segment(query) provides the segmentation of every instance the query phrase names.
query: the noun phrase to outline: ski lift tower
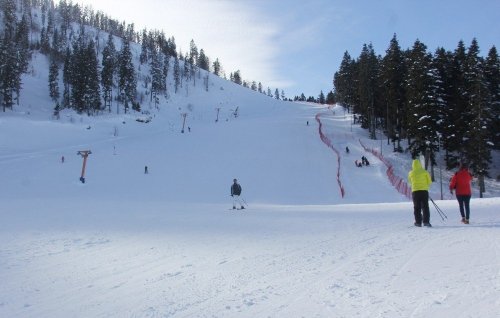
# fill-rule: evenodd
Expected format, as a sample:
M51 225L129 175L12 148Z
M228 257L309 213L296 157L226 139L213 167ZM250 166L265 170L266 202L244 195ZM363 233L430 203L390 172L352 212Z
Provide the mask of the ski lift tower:
M80 181L83 183L85 183L85 172L87 159L89 154L91 154L91 151L89 150L84 150L82 151L78 151L77 154L78 155L82 156L83 160L83 164L81 174Z

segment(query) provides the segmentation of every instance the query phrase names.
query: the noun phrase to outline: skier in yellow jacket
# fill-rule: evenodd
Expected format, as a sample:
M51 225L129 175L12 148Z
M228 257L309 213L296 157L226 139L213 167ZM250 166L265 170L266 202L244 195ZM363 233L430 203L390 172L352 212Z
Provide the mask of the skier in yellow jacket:
M431 227L430 220L429 201L429 195L428 191L432 182L431 178L429 174L422 166L419 160L415 159L412 163L412 170L409 172L408 177L409 184L411 185L412 191L412 197L414 206L415 226L422 227L422 221L424 226Z

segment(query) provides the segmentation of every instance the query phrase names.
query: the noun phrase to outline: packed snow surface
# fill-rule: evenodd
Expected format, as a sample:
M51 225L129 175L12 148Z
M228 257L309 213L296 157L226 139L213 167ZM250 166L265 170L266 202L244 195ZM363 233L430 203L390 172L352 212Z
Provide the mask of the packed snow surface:
M25 109L0 115L0 317L497 317L500 310L500 202L497 183L490 184L485 198L479 199L476 189L471 204L471 225L461 225L457 203L447 191L448 172L442 177L444 190L442 201L439 171L430 195L448 218L442 221L431 202L431 228L414 228L412 203L389 182L386 165L360 144L379 150L393 164L395 173L405 180L411 164L408 154L394 153L385 140L371 141L340 106L330 108L277 101L213 77L209 93L197 88L174 95L158 110L151 108L151 123L136 122L137 114L113 114L90 117L64 112L59 122L48 117L47 111L37 110L36 99L24 100ZM230 187L234 177L241 183L247 209L232 211ZM89 149L84 183L79 181L83 160L76 152ZM332 149L320 140L318 116L324 133L332 143ZM371 166L354 167L362 155L367 157ZM185 130L182 134L183 114L187 113Z

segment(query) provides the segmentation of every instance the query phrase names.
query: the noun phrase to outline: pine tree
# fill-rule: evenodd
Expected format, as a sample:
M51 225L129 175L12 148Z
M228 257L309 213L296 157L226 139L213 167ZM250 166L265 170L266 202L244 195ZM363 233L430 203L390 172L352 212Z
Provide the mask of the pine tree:
M456 167L459 164L460 158L459 154L464 153L463 140L465 135L466 127L464 123L468 122L468 116L466 115L468 111L468 101L466 84L465 79L466 51L463 41L459 41L458 45L453 54L450 73L451 82L449 106L454 109L450 121L454 123L453 132L452 134L446 136L447 153L446 162L448 168Z
M384 103L386 107L385 116L386 127L385 127L388 138L390 138L394 141L395 149L400 149L400 138L402 134L402 128L404 124L400 121L405 117L405 92L404 88L405 68L404 57L395 34L392 39L381 64L381 79L384 99Z
M213 63L213 72L216 76L220 76L221 66L218 58L216 58L216 59Z
M275 91L274 96L275 99L279 100L280 98L279 91L276 87Z
M334 95L333 91L330 91L327 95L326 99L326 103L330 105L332 105L336 103L335 97L335 93Z
M165 94L165 95L168 99L168 90L167 92L168 84L168 74L170 66L170 58L168 55L164 55L163 65L162 80L162 90Z
M137 87L136 77L134 67L132 60L132 54L130 50L129 40L122 40L122 48L119 55L118 68L119 84L120 96L123 103L124 103L125 112L126 114L130 106L135 100L136 93Z
M163 58L160 53L159 53L154 50L151 53L151 58L150 69L152 81L151 84L151 101L153 101L156 108L158 107L159 99L159 95L162 91L164 85L163 68Z
M59 67L57 62L55 58L51 58L49 72L49 94L51 98L54 102L58 102L60 96L59 87Z
M370 129L370 137L375 140L375 100L378 66L378 62L371 44L368 45L364 44L359 58L358 59L358 83L359 107L359 111L361 118L361 127Z
M491 125L492 129L489 129L491 134L490 139L493 141L493 149L500 150L500 60L495 45L489 51L484 63L484 77L488 91L488 99L487 104L491 110L491 116L492 120Z
M181 74L180 70L179 61L177 57L178 56L174 56L174 67L173 71L174 81L174 88L175 88L174 92L177 93L178 89L179 88L181 79L180 78Z
M355 73L355 63L347 51L346 51L343 56L339 71L334 74L334 82L335 93L337 97L337 102L347 108L349 113L356 103L356 93L357 89L355 85L356 83L354 79Z
M240 70L236 70L238 71L234 72L233 77L233 82L239 85L242 85L242 79L241 77ZM267 95L272 96L272 94L269 94Z
M433 66L436 70L439 80L437 84L442 92L443 104L443 109L440 110L442 117L442 121L440 127L440 132L441 140L440 151L445 150L445 158L450 158L449 147L449 141L453 139L449 137L455 135L456 124L455 119L457 116L454 109L452 99L453 92L452 79L452 73L453 53L442 48L437 48L433 57Z
M117 56L116 50L113 39L113 35L109 34L107 43L103 50L102 55L102 60L101 83L103 91L104 108L108 107L109 112L111 112L112 95L112 91L115 85L115 79L117 59L116 54Z
M484 177L488 175L489 164L491 163L491 150L493 143L489 138L491 135L488 129L493 128L491 122L491 112L488 104L489 96L488 88L484 78L483 61L479 56L479 47L476 39L473 39L466 56L465 73L465 78L468 101L469 102L468 113L467 129L464 136L464 144L465 156L471 167L474 172L478 177L480 188L480 198L485 190Z
M142 65L148 61L148 36L147 31L148 30L144 29L142 35L141 48L141 52L139 60Z
M18 72L16 68L17 61L16 60L16 50L13 42L5 38L0 41L0 61L1 65L0 72L0 89L2 102L3 112L5 112L7 108L12 109L14 103L14 99L13 94L16 86L17 80Z
M3 39L0 40L0 89L3 111L5 112L7 108L12 109L14 102L13 93L17 83L18 70L17 65L17 48L14 40L16 35L17 20L16 15L16 2L12 0L7 0L0 2L0 8L3 14L3 19L4 25L3 32Z
M63 85L64 83L63 98L62 107L65 108L70 108L71 106L71 97L70 99L71 94L72 72L71 61L72 63L72 56L71 52L69 48L67 48L64 61L63 72Z
M199 68L205 70L205 71L209 71L209 66L210 64L209 59L205 54L203 49L200 49L200 51L198 57L197 64Z
M442 122L440 112L443 107L442 93L437 84L439 80L438 74L432 63L432 56L426 51L427 47L421 42L418 39L414 44L409 56L407 65L408 69L406 80L406 84L408 115L408 135L410 142L409 147L413 157L422 154L426 154L426 168L429 163L435 165L435 153L438 149L438 143L439 139L438 135L441 130L439 124Z
M87 67L86 75L85 79L86 83L85 98L85 108L88 115L94 114L101 109L100 89L99 78L98 61L96 53L95 44L94 40L90 40L89 44L88 44L84 53L85 63Z
M15 39L14 39L16 51L16 58L15 75L14 90L16 93L16 99L18 105L21 88L21 75L27 71L31 54L29 44L29 33L28 16L25 14L23 14L20 21L17 26Z
M325 104L325 96L322 90L321 90L318 98L318 102L321 104Z
M85 98L86 83L85 78L86 68L84 54L84 36L82 32L77 41L73 44L73 48L69 65L70 80L71 90L71 104L74 109L80 114L85 111Z

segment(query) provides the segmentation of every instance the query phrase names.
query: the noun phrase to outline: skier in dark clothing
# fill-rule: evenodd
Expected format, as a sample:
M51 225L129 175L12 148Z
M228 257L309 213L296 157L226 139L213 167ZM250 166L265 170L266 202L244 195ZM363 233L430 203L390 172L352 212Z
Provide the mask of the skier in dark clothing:
M473 177L469 171L467 164L462 163L458 172L456 172L452 178L449 186L451 195L454 189L456 193L456 197L459 204L460 213L462 217L461 222L465 224L469 224L470 210L470 201L472 192L471 189L471 182Z
M231 188L231 195L233 198L233 209L236 209L236 204L238 203L241 207L241 209L245 209L241 199L240 197L242 190L242 189L239 183L238 185L237 179L234 179Z

